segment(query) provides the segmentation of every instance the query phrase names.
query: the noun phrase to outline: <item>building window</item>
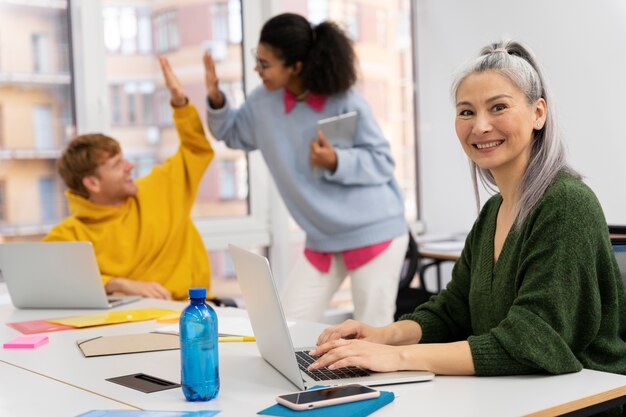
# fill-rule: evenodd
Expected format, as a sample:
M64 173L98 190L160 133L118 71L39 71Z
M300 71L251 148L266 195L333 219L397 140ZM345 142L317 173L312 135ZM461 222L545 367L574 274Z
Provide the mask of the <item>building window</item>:
M138 16L138 31L137 35L138 49L140 53L145 54L151 53L152 47L152 35L151 20L149 15L147 11Z
M221 200L231 200L237 198L236 175L235 164L233 160L219 160L219 194Z
M139 83L139 89L138 94L140 95L139 100L141 107L142 120L140 121L145 125L152 125L154 122L154 93L156 89L154 83L150 81L146 81Z
M41 222L45 224L57 221L58 219L56 203L56 177L52 176L47 177L41 177L39 180L39 196L40 204Z
M229 42L235 44L240 44L242 41L242 23L241 4L241 0L229 0L228 5L229 38Z
M228 3L216 3L211 5L212 29L213 35L212 39L215 41L222 41L226 42L228 39Z
M117 126L121 125L122 122L121 117L121 89L119 85L113 85L110 87L111 101L111 111L112 125Z
M129 125L134 125L136 122L136 108L135 91L131 92L126 91L127 95L126 97L127 99L127 108L126 106L127 114L126 112L127 117L127 121Z
M121 85L112 85L109 87L111 100L111 120L113 126L151 126L154 122L154 102L155 84L149 80L144 82L128 82Z
M172 11L161 12L154 17L155 43L155 50L159 53L175 50L180 46L180 37L178 25L178 14L176 10L170 10Z
M142 117L142 121L144 125L151 125L154 120L153 97L153 93L149 92L142 92L141 95Z
M39 104L33 106L33 122L35 138L35 148L39 150L50 149L55 149L55 144L52 109L50 105Z
M135 165L134 176L135 178L139 178L149 174L152 169L158 162L155 156L151 154L146 154L138 157L134 160Z
M133 8L127 7L120 9L119 20L119 32L121 44L120 50L124 54L132 55L137 53L137 35L138 31L137 26L137 17Z
M33 34L31 37L32 44L33 68L34 73L50 73L50 51L49 38L44 34Z
M161 88L156 93L156 102L158 114L158 123L160 127L164 127L173 126L172 109L170 105L170 94L168 90Z
M212 41L235 43L241 43L242 39L241 18L241 5L240 0L230 0L227 2L215 3L210 6L212 29Z
M151 52L151 27L149 14L149 10L144 8L110 6L103 9L105 46L110 53L120 53L128 55L133 55L139 53L145 54Z

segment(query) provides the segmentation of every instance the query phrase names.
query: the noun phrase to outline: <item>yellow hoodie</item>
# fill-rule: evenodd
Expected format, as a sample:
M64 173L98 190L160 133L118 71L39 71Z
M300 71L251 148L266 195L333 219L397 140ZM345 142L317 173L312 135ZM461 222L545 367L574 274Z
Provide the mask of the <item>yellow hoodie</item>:
M208 255L198 231L192 222L190 213L202 177L214 154L213 149L206 137L196 109L190 104L174 110L174 119L181 143L176 154L162 165L154 167L151 173L137 180L138 189L137 196L129 197L121 207L98 205L70 191L66 192L70 212L70 216L52 229L44 241L89 241L93 244L104 284L113 277L121 277L141 281L158 282L170 291L175 299L186 299L189 287L205 287L208 294L210 285L210 269Z

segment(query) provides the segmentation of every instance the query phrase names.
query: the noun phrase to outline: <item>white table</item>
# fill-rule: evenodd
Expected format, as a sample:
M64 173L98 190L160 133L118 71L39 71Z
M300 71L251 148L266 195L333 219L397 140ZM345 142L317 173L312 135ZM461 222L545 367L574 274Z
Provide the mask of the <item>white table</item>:
M221 410L220 416L254 416L256 412L273 404L276 395L297 390L292 384L262 359L254 343L219 343L221 388L218 398L206 403L186 402L179 388L147 394L109 382L104 379L140 372L174 382L180 382L180 351L170 351L88 358L84 358L76 345L75 340L103 335L127 334L151 331L160 326L154 321L147 321L79 330L73 330L49 333L50 343L33 351L19 350L0 350L0 360L40 374L43 381L53 379L137 408L153 410ZM496 416L500 417L526 415L547 416L566 412L626 395L626 376L585 370L580 373L556 376L541 375L504 377L436 377L434 381L381 387L395 393L399 398L375 413L376 417L409 415L440 416L457 415L483 417ZM17 321L77 315L94 311L17 310L10 306L2 306L0 310L0 322ZM310 345L324 325L311 323L299 323L290 329L295 345ZM118 309L134 309L144 307L181 308L186 304L143 300ZM0 326L0 341L4 341L20 334L7 326ZM245 311L233 309L218 309L218 316L232 315L245 317ZM25 402L20 410L27 416L31 406L33 416L39 405ZM14 389L29 395L31 391L30 385L16 383ZM73 415L71 410L76 404L65 402L68 409L65 415ZM0 399L6 394L0 390Z
M52 417L60 417L75 416L96 409L135 409L128 405L91 393L80 388L74 387L0 361L0 416L23 417L43 416ZM62 401L62 406L57 405Z

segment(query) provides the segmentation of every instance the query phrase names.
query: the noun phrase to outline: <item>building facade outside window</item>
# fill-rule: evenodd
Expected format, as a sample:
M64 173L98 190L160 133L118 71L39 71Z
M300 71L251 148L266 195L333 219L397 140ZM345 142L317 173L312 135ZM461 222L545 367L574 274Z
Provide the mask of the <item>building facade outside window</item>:
M55 161L66 142L75 132L69 56L68 1L33 2L15 1L0 3L0 110L0 175L2 179L0 229L0 237L6 241L40 238L50 226L66 215L61 191L47 180L40 183L41 178L51 179L56 177Z

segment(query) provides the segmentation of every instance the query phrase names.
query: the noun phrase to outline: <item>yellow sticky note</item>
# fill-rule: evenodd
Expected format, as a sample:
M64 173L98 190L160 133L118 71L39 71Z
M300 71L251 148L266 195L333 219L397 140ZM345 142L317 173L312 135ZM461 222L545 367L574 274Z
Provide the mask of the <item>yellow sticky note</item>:
M175 313L162 316L158 318L157 319L157 323L164 324L169 324L178 323L180 318L180 311L175 312Z
M128 322L141 321L155 319L165 316L180 313L174 310L151 308L144 308L146 309L126 310L114 311L64 318L45 320L56 324L61 324L78 328L121 323Z

